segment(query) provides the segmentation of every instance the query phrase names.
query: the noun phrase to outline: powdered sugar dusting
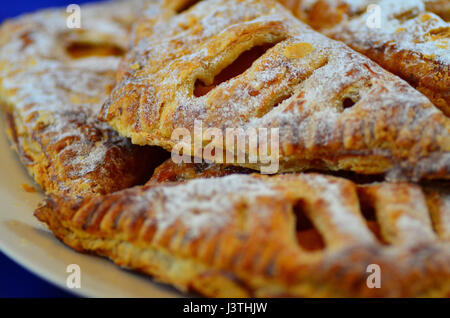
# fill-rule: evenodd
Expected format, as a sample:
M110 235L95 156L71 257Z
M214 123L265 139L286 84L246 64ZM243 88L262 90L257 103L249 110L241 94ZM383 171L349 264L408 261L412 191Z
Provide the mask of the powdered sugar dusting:
M448 139L448 123L426 97L367 58L351 50L342 43L330 39L316 32L296 19L278 4L264 1L213 0L201 3L181 14L177 14L150 3L146 18L136 30L150 30L136 33L136 45L127 57L127 64L132 66L117 86L103 108L103 117L123 134L132 138L137 143L153 143L168 148L172 147L171 132L178 127L193 129L195 120L201 120L206 127L229 128L280 128L281 162L297 159L320 160L324 157L353 156L384 156L391 159L393 166L402 165L412 169L412 157L404 154L427 152L431 148L420 141L423 130L430 129L424 122L441 121L434 130L433 147L440 150ZM274 45L253 63L246 71L220 84L203 96L193 96L196 80L209 84L226 65L222 65L236 44L253 46L257 43ZM301 58L289 58L284 53L290 46L305 44L312 50ZM141 103L140 108L130 115L119 112L124 107L121 103ZM121 119L137 116L148 119L136 129ZM447 160L438 160L431 170L439 170L450 164ZM415 139L406 150L397 140L403 140L407 133L407 139ZM345 98L355 100L355 106L345 109L344 104ZM390 131L391 136L389 144L383 138L378 132ZM331 169L339 169L335 162L327 161ZM413 177L420 180L424 171L420 170ZM289 149L299 150L294 154L288 153ZM414 158L414 166L422 159ZM413 173L401 170L410 177Z
M3 100L13 107L15 117L20 120L25 132L31 136L44 148L39 151L46 152L45 147L60 149L53 159L67 168L67 177L86 183L92 182L87 175L103 167L107 153L113 148L119 148L125 151L131 151L131 144L127 140L120 137L106 124L97 121L97 116L110 87L114 85L115 73L120 61L119 56L89 56L85 58L73 58L67 50L71 43L111 44L125 49L128 44L128 26L137 11L139 0L82 6L82 30L71 30L67 28L65 10L54 9L23 16L6 22L0 30L0 94ZM60 184L62 190L67 186ZM58 176L63 177L59 171Z
M201 179L189 181L188 183L179 185L175 187L159 187L148 192L144 202L154 201L154 195L161 199L162 196L162 203L157 205L155 217L157 222L159 231L163 231L179 222L185 225L189 233L189 237L195 238L202 234L205 230L212 234L232 223L235 218L235 205L244 200L250 204L255 203L258 197L267 196L276 196L277 192L271 188L269 184L250 176L237 175L233 175L223 178Z
M444 21L439 17L432 13L426 13L426 7L422 0L384 0L376 3L380 6L381 20L380 28L368 28L367 23L369 16L374 13L368 12L363 14L349 21L348 23L343 23L329 30L324 30L325 33L342 40L347 43L355 43L363 49L369 49L375 44L381 45L390 42L395 43L396 49L400 51L404 50L414 52L421 54L426 58L437 61L449 67L450 63L450 39L447 32L447 36L433 36L434 32L450 28L450 24ZM406 18L401 18L404 14Z
M415 185L405 184L383 183L385 184L376 185L374 198L377 217L382 219L382 226L392 242L399 245L412 245L423 242L431 242L436 240L436 236L433 230L429 211L424 194L421 188Z
M402 214L397 221L397 226L405 237L403 238L407 244L414 244L419 241L423 241L432 240L435 238L432 232L427 229L420 220L412 218L405 214Z
M345 235L348 235L354 239L363 242L373 242L374 240L373 236L368 229L361 216L352 213L352 209L344 200L345 196L342 187L337 183L330 181L327 177L320 175L304 175L304 180L319 193L321 199L325 202L328 207L326 211L331 219L335 229Z
M100 144L95 146L92 151L84 155L84 156L80 153L79 148L75 147L72 145L65 150L70 151L75 150L76 155L72 161L72 165L79 169L74 169L70 175L72 177L81 177L86 175L94 171L104 163L105 156L108 149L104 144Z

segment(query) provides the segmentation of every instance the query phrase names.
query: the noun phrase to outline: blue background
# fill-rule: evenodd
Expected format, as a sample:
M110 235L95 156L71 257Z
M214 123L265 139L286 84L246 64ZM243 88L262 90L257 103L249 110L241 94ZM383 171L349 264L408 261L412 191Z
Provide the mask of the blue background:
M12 261L0 252L0 297L4 298L9 297L74 297L70 294L62 290L51 285L24 269ZM30 12L43 8L65 6L73 3L78 4L94 1L86 0L27 0L15 0L11 1L2 1L0 8L0 23L5 19L19 15L23 13Z

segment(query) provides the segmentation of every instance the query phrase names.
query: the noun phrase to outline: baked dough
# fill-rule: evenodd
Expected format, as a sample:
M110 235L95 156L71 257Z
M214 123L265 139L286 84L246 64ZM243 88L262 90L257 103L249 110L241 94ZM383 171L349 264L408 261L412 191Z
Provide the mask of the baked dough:
M10 135L22 160L49 197L35 215L48 225L58 238L76 250L109 257L119 265L139 270L185 291L192 290L207 296L239 297L254 296L334 297L343 296L369 297L450 296L450 196L446 184L421 187L403 183L395 184L381 183L358 185L345 179L317 174L288 175L272 177L248 175L251 171L241 167L210 165L176 165L171 160L161 165L147 185L107 194L143 182L154 166L162 157L156 149L133 146L94 117L113 82L113 74L128 39L127 30L136 8L128 2L83 7L84 32L67 32L63 11L52 10L34 14L6 23L0 30L0 94L6 107ZM369 289L366 283L369 264L378 264L382 271L382 289ZM190 3L172 2L173 8L180 11Z
M450 21L450 1L446 0L425 0L426 9L429 11L434 13L440 16L446 21Z
M0 100L5 107L9 134L16 150L25 166L45 192L55 194L88 196L112 192L145 182L158 162L155 158L159 152L150 148L133 146L127 139L121 137L106 124L96 120L101 105L114 84L115 75L122 53L126 51L129 39L129 30L138 10L139 1L122 1L103 4L82 6L83 30L67 29L65 10L46 10L6 22L0 29Z
M406 211L425 211L428 207L433 223L433 228L442 240L450 242L450 185L446 183L430 183L422 185L422 192L417 185L407 184L396 185L385 182L375 182L370 178L366 179L359 176L346 176L351 177L358 190L361 208L365 217L369 219L368 223L372 230L378 226L372 221L384 222L384 233L379 232L379 228L375 231L379 239L384 242L391 241L396 230L389 230L392 218L397 219ZM165 183L180 183L188 180L216 178L233 175L249 175L252 171L238 167L213 164L176 164L172 160L168 160L156 168L152 177L146 185L161 185ZM414 230L407 234L406 230L402 235L414 235ZM423 198L425 194L427 207L425 209ZM414 214L423 216L423 212L411 212ZM414 202L414 196L417 196L418 200ZM417 230L423 232L423 228Z
M76 250L108 257L120 266L137 270L152 276L159 281L170 284L185 292L192 291L211 297L450 297L449 201L450 197L448 190L430 189L428 197L418 185L379 183L357 186L349 180L317 174L283 175L273 177L237 174L218 178L212 176L215 170L220 177L229 172L218 166L210 166L204 170L209 179L182 180L183 176L190 178L204 176L200 166L184 166L186 172L179 175L177 183L170 182L174 178L170 171L158 175L171 175L166 183L158 184L151 182L147 185L92 199L74 201L57 197L49 198L36 214L62 241ZM367 283L373 264L378 265L382 275L381 288L369 288ZM164 169L174 168L180 172L184 169L167 163Z
M381 65L386 69L403 78L425 95L448 116L450 116L450 24L446 21L450 18L450 0L433 0L429 1L417 0L380 0L376 1L368 0L359 1L343 0L279 0L289 8L301 19L322 33L335 39L342 41L357 51L362 53ZM379 28L367 24L378 12L380 13ZM379 4L380 11L367 10L370 4Z
M422 95L406 83L341 43L329 39L306 26L275 2L263 0L212 0L200 2L180 13L159 4L151 3L137 24L133 48L127 56L118 74L118 83L103 108L100 117L123 135L131 138L133 143L141 145L159 145L170 151L180 143L172 134L178 128L187 129L193 137L195 120L201 121L205 128L215 127L223 131L227 128L242 128L245 132L252 128L280 128L280 171L295 171L309 169L348 170L363 174L386 174L390 180L433 178L448 178L450 174L450 120ZM241 74L227 80L227 76L237 74L232 63L237 60L240 66L250 61L240 59L244 55L260 55L267 47L271 47ZM248 161L238 164L253 169L261 169L261 161L252 164ZM203 135L203 147L211 141ZM245 153L248 158L252 155L247 146Z

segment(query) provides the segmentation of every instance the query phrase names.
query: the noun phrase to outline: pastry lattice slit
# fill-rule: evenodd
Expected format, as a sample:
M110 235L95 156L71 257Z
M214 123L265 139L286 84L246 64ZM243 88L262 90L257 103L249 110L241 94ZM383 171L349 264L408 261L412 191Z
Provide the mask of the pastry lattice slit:
M268 51L271 48L277 43L264 45L256 46L246 51L239 56L232 64L228 66L217 75L214 77L213 84L209 85L205 85L201 80L197 80L195 85L194 94L197 98L205 95L219 85L229 80L238 76L243 73L252 66L252 64Z
M363 216L366 221L368 227L377 239L381 244L387 245L388 243L383 237L380 224L378 222L376 213L375 208L371 202L365 199L363 195L361 195L361 188L358 189L358 194L360 203L361 211Z
M293 212L295 216L296 220L296 233L298 242L301 248L305 249L307 251L316 251L325 249L325 244L321 235L319 231L315 227L311 221L307 216L304 210L302 201L299 201L294 204L293 208Z
M183 12L188 10L195 5L201 1L203 0L182 0L180 1L175 1L176 11L178 14L183 13Z
M67 53L73 58L75 59L79 58L83 58L95 56L99 57L114 56L122 56L126 53L124 49L116 45L105 43L92 43L74 42L69 44L66 49Z

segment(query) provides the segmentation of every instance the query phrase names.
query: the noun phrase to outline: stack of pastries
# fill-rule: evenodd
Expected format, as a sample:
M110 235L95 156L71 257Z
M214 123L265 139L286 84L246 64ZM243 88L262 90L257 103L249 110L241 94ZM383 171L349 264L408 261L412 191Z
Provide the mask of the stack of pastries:
M137 270L186 292L191 291L210 297L450 297L450 207L449 30L447 1L358 1L336 0L301 1L243 0L132 0L82 6L82 29L67 29L65 10L46 10L5 22L0 29L0 101L6 114L8 134L21 160L47 197L34 213L60 240L77 251L106 256L120 266ZM256 157L251 164L235 160L224 165L221 156L205 156L210 137L203 134L185 158L205 155L198 163L176 163L169 157L178 145L173 136L178 127L195 136L195 123L200 121L206 128L279 129L279 172L264 176L263 149L243 145L243 158ZM363 28L369 4L381 7L381 28ZM381 268L382 284L373 289L367 281L370 264ZM237 156L233 145L218 143L215 150Z

